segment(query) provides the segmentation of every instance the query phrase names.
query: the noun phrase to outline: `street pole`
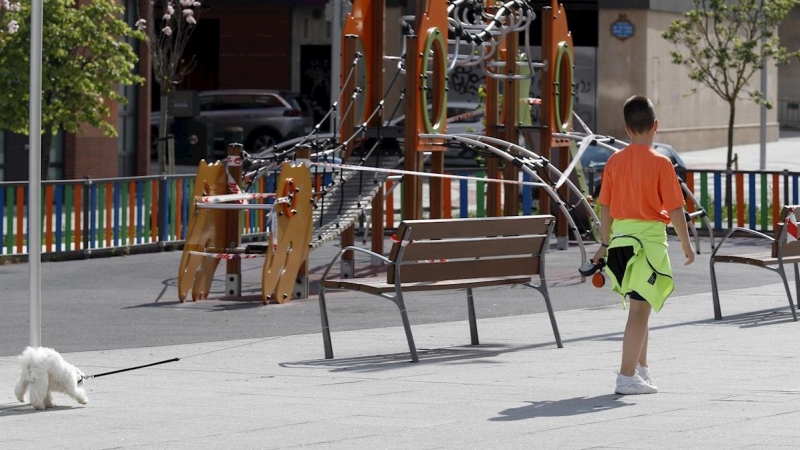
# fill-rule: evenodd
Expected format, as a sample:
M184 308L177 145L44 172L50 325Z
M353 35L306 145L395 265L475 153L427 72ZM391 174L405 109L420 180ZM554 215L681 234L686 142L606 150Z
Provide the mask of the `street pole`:
M763 171L766 170L766 155L767 133L767 110L766 105L762 102L760 110L760 150L759 169ZM767 72L766 59L762 57L761 60L761 84L760 89L762 93L764 102L767 100ZM763 54L763 49L766 43L766 23L765 21L761 37L761 42L762 56ZM761 2L761 11L763 15L764 3L763 0Z
M341 90L341 78L342 38L342 0L331 0L331 19L332 23L331 30L331 81L330 102L332 107L337 101ZM330 117L330 131L335 133L339 117L339 112L335 111Z
M28 221L29 288L30 324L30 346L35 347L41 346L41 232L40 211L42 135L41 124L42 49L43 9L43 0L33 0L31 6L30 84L29 89L29 160Z

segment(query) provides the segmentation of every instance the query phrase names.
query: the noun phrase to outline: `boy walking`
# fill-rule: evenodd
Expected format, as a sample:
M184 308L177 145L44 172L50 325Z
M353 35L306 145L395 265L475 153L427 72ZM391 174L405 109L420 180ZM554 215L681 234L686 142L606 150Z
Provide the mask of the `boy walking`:
M647 394L659 392L650 376L647 360L648 334L648 322L651 308L658 312L674 289L674 285L667 248L666 225L671 222L680 239L687 266L694 261L694 250L689 239L683 208L684 198L673 165L668 158L656 152L652 146L658 123L652 103L645 96L633 96L625 102L623 110L626 128L632 143L610 157L605 166L601 190L598 200L601 206L601 246L592 258L597 263L605 254L607 262L606 271L612 282L612 289L622 297L623 305L630 299L629 314L623 340L622 359L615 390L617 394Z

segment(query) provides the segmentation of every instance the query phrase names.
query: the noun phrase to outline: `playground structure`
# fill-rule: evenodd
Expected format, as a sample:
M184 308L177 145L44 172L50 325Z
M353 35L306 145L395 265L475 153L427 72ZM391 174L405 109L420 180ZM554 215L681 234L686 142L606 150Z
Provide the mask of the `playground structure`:
M383 182L391 175L402 177L402 215L404 220L423 219L423 177L430 177L428 219L444 218L444 182L444 159L444 150L450 146L466 147L487 157L487 216L519 215L520 185L530 185L539 189L539 214L555 214L557 247L566 248L571 234L585 262L584 237L598 238L599 221L586 195L587 187L579 164L571 164L589 144L603 145L604 137L595 135L577 118L585 133L573 133L573 46L563 7L555 3L542 9L542 61L534 61L528 44L520 51L520 36L528 43L530 25L538 17L527 0L488 5L476 0L417 0L415 16L404 16L399 23L405 39L402 56L387 56L383 47L385 2L381 0L354 0L352 11L346 19L342 41L342 92L321 123L332 116L340 119L330 134L320 134L318 125L309 136L285 142L262 154L248 155L238 146L230 147L227 165L201 163L195 186L195 204L190 215L191 224L179 273L179 296L182 302L191 289L193 300L206 298L219 259L227 259L226 294L233 297L241 294L241 258L265 257L261 300L284 302L294 297L307 297L308 287L306 260L310 249L339 235L343 249L355 243L354 221L367 209L372 209L372 252L384 254L383 204L384 200ZM486 76L486 135L447 135L447 73L458 66L479 66ZM402 99L406 119L401 151L382 146L390 130L386 128L383 65L386 60L397 62L397 72L391 83L406 75ZM242 247L238 209L264 208L270 215L267 243ZM275 193L246 193L257 179L281 168ZM589 217L589 231L582 236L570 212L578 207ZM537 70L542 72L542 98L528 99L531 79ZM353 277L353 251L345 251L341 259L342 278ZM530 107L540 107L540 125L530 124ZM570 171L576 170L578 185L569 180ZM365 79L361 86L356 78L360 67ZM258 198L267 200L266 204L243 203ZM423 171L426 158L430 163L430 172Z

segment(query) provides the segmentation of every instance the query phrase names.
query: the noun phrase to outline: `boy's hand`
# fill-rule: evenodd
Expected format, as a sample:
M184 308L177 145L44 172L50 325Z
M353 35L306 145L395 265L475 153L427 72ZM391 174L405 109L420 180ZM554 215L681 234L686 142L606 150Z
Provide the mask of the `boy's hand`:
M684 265L687 266L693 263L695 259L695 251L691 243L687 240L682 242L682 249L686 257L686 261Z
M601 259L605 256L606 252L606 248L601 246L600 246L593 256L592 261L596 264L598 264L600 260Z

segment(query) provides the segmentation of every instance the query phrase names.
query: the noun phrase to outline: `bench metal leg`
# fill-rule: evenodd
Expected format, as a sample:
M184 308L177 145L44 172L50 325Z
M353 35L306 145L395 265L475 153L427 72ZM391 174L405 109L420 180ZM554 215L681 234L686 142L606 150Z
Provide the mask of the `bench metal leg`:
M550 319L556 342L558 348L563 348L563 346L557 324L553 309L551 303L548 291L544 281L542 281L542 285L539 290L542 294L544 298Z
M798 265L796 262L794 265L795 280L797 301L797 307L800 308L800 273L798 270Z
M714 316L715 320L722 320L722 317L717 284L713 257L710 261L710 273L712 292L712 296L714 312Z
M324 294L324 288L320 286L319 299L320 313L324 346L325 358L328 359L332 359L333 355L331 339L328 319Z
M798 320L794 303L788 283L788 281L782 264L778 268L778 272L782 279L787 295L794 321Z
M478 334L474 304L473 294L473 290L471 288L467 288L467 292L468 312L470 329L471 341L471 345L479 345L479 341Z
M402 292L396 292L396 299L394 300L400 311L402 321L405 331L412 359L412 362L419 362L416 349L408 317L402 295Z

